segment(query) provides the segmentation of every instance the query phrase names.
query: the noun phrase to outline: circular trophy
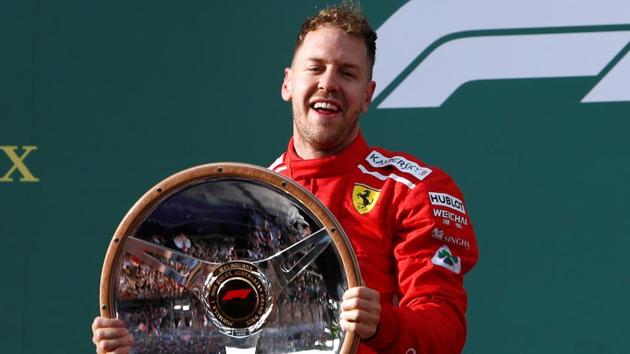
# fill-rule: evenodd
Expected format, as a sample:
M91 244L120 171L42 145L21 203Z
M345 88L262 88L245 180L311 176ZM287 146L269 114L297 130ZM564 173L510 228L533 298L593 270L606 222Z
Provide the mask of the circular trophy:
M120 318L125 322L134 338L133 354L173 353L353 353L359 339L340 330L339 319L342 295L347 288L362 285L358 265L346 235L332 214L309 192L291 180L263 168L245 164L219 163L200 166L177 173L158 184L137 201L119 225L109 246L103 266L100 287L101 316Z

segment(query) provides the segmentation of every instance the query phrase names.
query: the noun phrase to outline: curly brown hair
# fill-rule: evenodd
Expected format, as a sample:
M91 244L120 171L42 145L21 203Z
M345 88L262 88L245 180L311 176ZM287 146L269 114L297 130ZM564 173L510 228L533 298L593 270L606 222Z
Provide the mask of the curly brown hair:
M367 18L359 7L349 2L344 1L340 5L332 6L322 9L317 15L307 18L302 24L301 29L296 39L295 50L299 48L309 32L314 31L323 26L330 26L363 40L366 47L370 64L370 77L375 60L376 44L377 35L369 24Z

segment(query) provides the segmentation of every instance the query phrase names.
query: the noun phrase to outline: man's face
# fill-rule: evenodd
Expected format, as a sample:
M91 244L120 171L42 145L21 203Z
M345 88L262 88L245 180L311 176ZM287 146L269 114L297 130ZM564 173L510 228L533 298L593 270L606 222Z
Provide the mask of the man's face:
M291 68L286 68L282 88L282 96L285 101L291 101L294 119L294 143L298 154L304 152L311 157L333 154L350 144L359 131L358 122L360 113L368 110L376 84L369 77L370 66L366 47L362 40L345 33L335 28L324 26L308 33L295 53ZM315 156L309 153L315 151Z

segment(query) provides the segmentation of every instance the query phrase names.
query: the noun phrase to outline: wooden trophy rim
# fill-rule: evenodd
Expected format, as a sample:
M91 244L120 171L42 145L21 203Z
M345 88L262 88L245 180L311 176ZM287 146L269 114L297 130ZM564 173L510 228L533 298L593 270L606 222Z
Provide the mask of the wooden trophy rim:
M249 164L229 162L220 162L201 165L181 171L165 179L147 191L129 210L116 229L108 247L101 273L99 298L101 316L112 318L113 298L112 270L124 249L121 246L130 233L146 218L156 205L183 188L196 182L200 182L217 178L234 177L248 179L266 183L286 192L303 204L324 226L328 231L338 252L342 262L349 288L363 285L357 260L348 238L340 224L328 209L310 192L295 182L268 169ZM357 336L345 335L341 349L342 353L355 353L359 341Z

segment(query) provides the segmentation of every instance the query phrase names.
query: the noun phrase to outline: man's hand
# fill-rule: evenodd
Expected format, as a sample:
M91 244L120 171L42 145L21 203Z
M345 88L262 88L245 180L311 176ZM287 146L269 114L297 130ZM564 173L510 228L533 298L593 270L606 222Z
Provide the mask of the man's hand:
M93 322L92 326L93 336L93 342L96 346L97 352L99 354L128 354L133 343L133 338L125 327L124 322L118 319L110 319L103 317L96 317Z
M380 294L375 290L365 287L356 287L348 289L344 294L341 308L342 312L340 318L340 325L345 331L353 332L362 339L367 339L373 336L376 332L380 318Z

